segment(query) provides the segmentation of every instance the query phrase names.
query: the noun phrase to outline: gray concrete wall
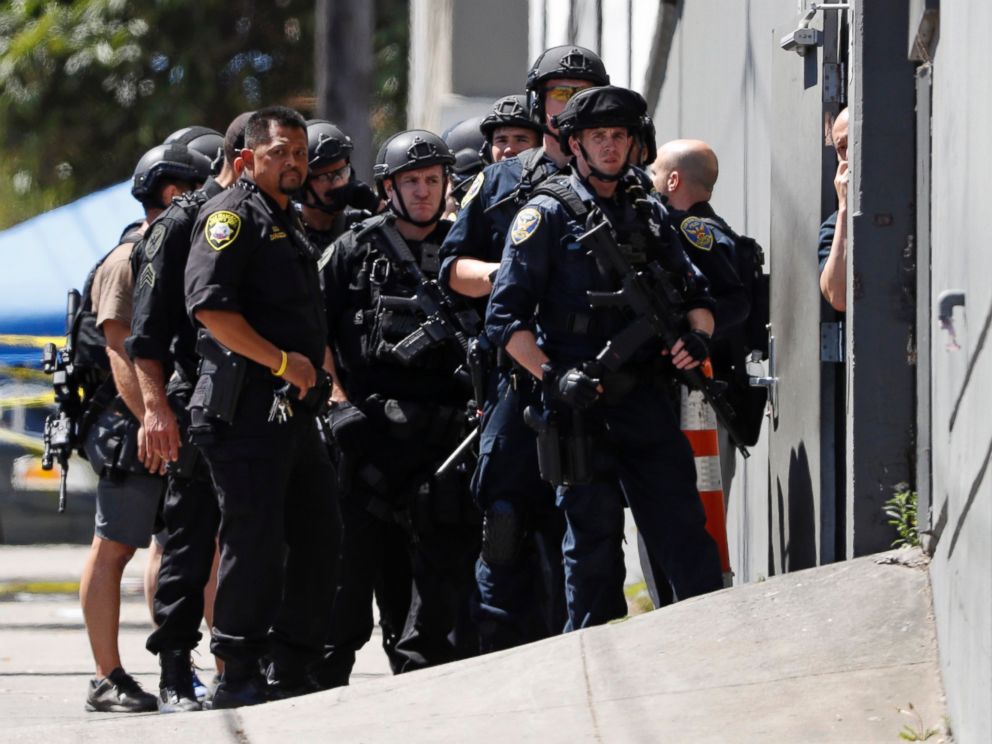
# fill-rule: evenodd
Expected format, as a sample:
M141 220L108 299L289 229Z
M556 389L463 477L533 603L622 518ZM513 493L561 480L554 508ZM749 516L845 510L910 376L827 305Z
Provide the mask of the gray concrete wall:
M819 198L801 207L807 214L793 216L794 224L805 223L800 235L794 233L788 244L776 245L772 239L772 144L781 125L791 126L792 118L778 122L773 104L773 64L788 64L791 69L802 65L795 55L786 56L778 47L774 28L795 22L795 2L785 1L728 3L717 0L698 0L682 5L660 101L655 114L659 143L675 138L700 138L710 143L720 159L720 175L712 201L716 210L736 229L757 239L768 251L772 269L784 262L785 254L811 251L820 217ZM768 422L750 460L738 459L727 515L731 563L739 581L754 581L782 569L782 543L771 540L784 510L770 498ZM792 284L805 295L816 292L811 263L805 277ZM784 166L796 159L787 148L779 152ZM800 173L781 172L781 179L798 178ZM819 416L813 416L811 423L815 426Z
M966 291L966 306L955 311L954 319L960 351L947 350L948 334L938 328L935 316L931 326L933 487L932 509L935 546L931 571L941 659L951 721L957 743L987 742L992 731L992 478L988 472L992 449L992 354L987 347L992 313L992 255L984 237L989 233L987 200L989 171L992 166L992 76L988 59L988 35L992 27L992 6L984 0L963 0L941 4L940 35L934 58L932 141L932 279L934 314L939 293L949 287Z

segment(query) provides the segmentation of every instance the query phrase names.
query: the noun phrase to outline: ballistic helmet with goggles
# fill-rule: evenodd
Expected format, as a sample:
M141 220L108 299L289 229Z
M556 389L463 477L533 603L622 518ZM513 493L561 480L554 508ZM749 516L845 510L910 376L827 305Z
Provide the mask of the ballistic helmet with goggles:
M544 51L535 61L528 73L526 84L529 115L534 123L544 129L545 125L544 94L545 84L552 79L568 79L589 81L596 86L604 86L609 84L610 80L602 59L595 53L583 47L571 45L553 47Z

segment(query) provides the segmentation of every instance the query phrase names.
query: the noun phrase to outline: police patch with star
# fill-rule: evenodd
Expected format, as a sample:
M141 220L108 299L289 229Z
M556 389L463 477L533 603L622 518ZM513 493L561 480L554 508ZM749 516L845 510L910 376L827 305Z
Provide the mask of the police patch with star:
M204 233L207 242L215 251L221 251L233 243L238 237L241 226L241 218L234 212L223 210L211 214L206 221Z

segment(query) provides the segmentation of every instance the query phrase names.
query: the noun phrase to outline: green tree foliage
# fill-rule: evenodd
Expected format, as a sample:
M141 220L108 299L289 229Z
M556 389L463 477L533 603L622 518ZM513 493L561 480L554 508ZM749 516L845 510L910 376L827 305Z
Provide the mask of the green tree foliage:
M5 157L0 164L0 227L7 226L34 214L128 177L139 155L176 129L196 123L223 131L236 114L265 104L280 103L302 107L312 90L313 1L307 0L15 0L0 5L0 140Z
M373 45L375 57L374 91L372 109L370 114L374 143L376 149L389 135L406 128L406 103L408 90L409 0L377 0Z

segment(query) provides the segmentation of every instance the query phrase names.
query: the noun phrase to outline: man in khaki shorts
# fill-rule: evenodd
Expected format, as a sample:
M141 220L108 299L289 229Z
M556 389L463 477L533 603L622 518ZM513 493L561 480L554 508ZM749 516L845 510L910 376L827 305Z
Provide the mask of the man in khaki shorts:
M95 534L81 577L80 599L96 669L96 677L90 681L85 709L104 712L144 712L157 710L156 697L144 691L122 666L118 644L120 613L120 585L124 570L137 548L147 547L154 528L164 484L162 459L144 451L141 428L135 425L143 419L142 399L133 368L124 349L124 341L130 332L134 285L130 264L131 249L158 215L177 196L199 186L209 173L209 159L181 144L159 145L143 155L135 170L132 193L143 205L146 219L139 227L125 232L120 244L97 265L84 295L88 295L96 327L102 334L117 396L97 418L85 440L88 454L100 429L126 432L110 460L91 456L90 460L100 477L97 488ZM123 453L129 450L136 454L128 458Z

